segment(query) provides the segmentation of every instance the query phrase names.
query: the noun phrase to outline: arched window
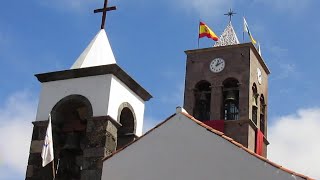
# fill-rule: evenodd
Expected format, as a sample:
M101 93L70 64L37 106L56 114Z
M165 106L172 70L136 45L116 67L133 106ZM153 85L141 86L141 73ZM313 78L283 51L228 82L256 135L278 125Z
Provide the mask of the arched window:
M266 106L265 102L264 97L265 96L261 95L260 100L260 130L264 135L265 133L265 116Z
M258 112L258 96L259 96L257 91L257 87L255 83L254 83L252 87L252 120L257 126Z
M133 109L129 104L130 103L125 103L120 107L119 111L120 113L118 117L121 125L117 132L117 149L121 148L131 142L136 138L135 131L135 117Z
M229 78L223 82L223 101L224 115L224 119L227 120L238 120L239 118L239 89L238 84L239 84L238 80L237 80L233 78Z
M59 168L56 177L60 179L80 179L81 167L83 164L82 160L83 158L83 151L86 146L86 134L87 120L92 117L92 107L88 99L83 96L79 95L71 95L64 98L57 103L54 107L51 112L52 122L52 130L54 146L55 163L58 163L57 160L59 159Z
M193 116L197 119L201 121L211 120L210 119L210 115L211 89L211 85L209 82L205 81L200 81L196 86L194 90L195 102L193 113Z

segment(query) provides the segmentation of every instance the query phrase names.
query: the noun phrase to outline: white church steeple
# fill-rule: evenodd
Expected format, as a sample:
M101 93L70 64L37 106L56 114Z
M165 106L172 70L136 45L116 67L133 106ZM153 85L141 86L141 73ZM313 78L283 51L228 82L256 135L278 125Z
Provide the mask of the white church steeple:
M89 67L105 65L112 64L116 64L116 61L111 47L106 33L104 29L101 29L87 47L78 58L72 66L71 69L75 69Z
M142 134L145 104L152 96L130 76L116 64L115 58L106 33L104 29L105 20L107 11L116 10L115 6L108 7L108 0L104 0L104 8L94 10L94 12L103 12L101 29L93 39L75 62L70 69L60 71L37 74L35 75L41 83L41 90L37 112L32 138L26 179L52 179L52 174L48 173L51 166L46 166L46 168L42 168L40 156L48 122L48 115L51 115L52 130L54 146L54 164L57 165L59 160L59 168L56 172L57 179L101 179L102 167L102 159L126 145Z

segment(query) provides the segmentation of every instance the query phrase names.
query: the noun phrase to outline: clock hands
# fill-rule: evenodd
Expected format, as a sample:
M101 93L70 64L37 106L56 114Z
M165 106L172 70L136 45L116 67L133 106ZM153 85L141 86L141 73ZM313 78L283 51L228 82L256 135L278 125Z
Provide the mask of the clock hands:
M210 64L210 70L215 73L221 72L224 68L225 64L224 60L220 58L216 58L212 60Z

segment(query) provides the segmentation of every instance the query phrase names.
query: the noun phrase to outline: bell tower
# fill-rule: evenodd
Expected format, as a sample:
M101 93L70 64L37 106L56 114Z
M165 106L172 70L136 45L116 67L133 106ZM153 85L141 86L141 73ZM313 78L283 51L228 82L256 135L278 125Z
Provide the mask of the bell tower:
M268 93L268 76L270 72L260 54L252 43L246 43L240 44L230 21L228 25L216 43L214 47L201 49L189 50L185 51L187 56L186 65L185 87L184 98L184 108L197 119L210 126L224 133L249 149L263 156L267 155L267 146L269 143L267 140L267 115Z
M104 29L104 22L107 11L116 9L113 7L107 7L107 0L105 0L104 8L96 10L95 12L103 12L101 29L71 67L71 69L53 72L43 73L35 75L41 84L41 92L35 121L33 130L29 157L26 175L26 179L30 180L35 179L52 179L53 175L58 179L101 179L102 171L102 159L108 156L113 152L129 143L142 134L143 119L145 104L152 96L120 67L117 64L106 33ZM51 115L54 157L53 161L44 167L42 167L41 153L44 142L48 121L49 114Z

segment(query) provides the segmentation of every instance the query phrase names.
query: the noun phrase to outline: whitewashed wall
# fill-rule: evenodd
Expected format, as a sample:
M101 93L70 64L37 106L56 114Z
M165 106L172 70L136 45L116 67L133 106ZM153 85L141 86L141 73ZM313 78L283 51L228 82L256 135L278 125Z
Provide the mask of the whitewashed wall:
M139 137L142 133L143 120L144 112L144 101L138 96L134 93L114 75L100 75L98 76L94 76L71 79L55 81L48 82L42 83L42 87L40 97L37 113L36 120L39 121L43 120L47 120L49 114L55 105L62 99L67 96L72 95L81 95L87 98L90 102L92 106L93 112L93 116L102 116L109 115L117 121L119 108L122 103L127 102L133 107L136 118L136 133Z
M276 168L253 156L222 138L208 131L183 115L179 114L170 120L128 147L119 153L104 161L102 179L107 180L202 180L211 179L218 180L299 180L303 178L293 176L288 173Z
M138 96L134 93L124 84L116 77L112 75L111 85L109 101L108 114L116 120L117 120L119 107L122 103L127 102L133 107L136 118L136 123L137 121L136 128L136 133L139 137L142 133L143 122L144 114L144 107L145 109L144 101Z
M76 95L81 95L87 98L90 102L92 106L93 112L93 116L103 116L107 115L108 104L109 96L108 96L110 89L111 79L111 75L100 75L98 76L94 76L63 80L42 83L42 87L39 102L36 119L37 121L44 120L48 119L48 115L51 111L54 106L62 99L67 96L75 94Z

